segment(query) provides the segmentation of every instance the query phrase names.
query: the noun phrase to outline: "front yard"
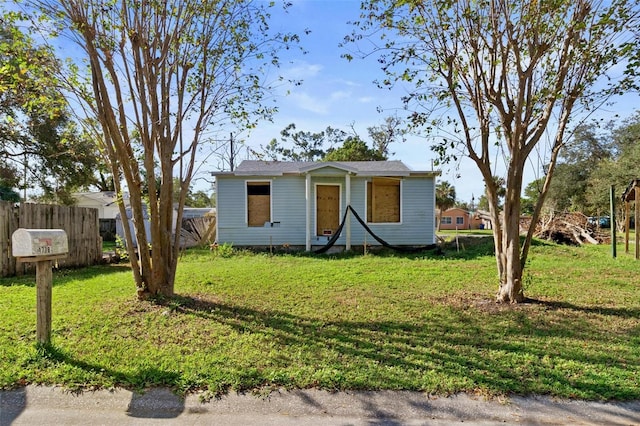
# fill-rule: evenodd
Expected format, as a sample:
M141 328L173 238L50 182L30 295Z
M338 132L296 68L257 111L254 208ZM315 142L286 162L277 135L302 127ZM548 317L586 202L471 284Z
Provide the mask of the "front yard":
M609 247L570 248L540 242L533 247L524 287L530 303L514 306L495 305L492 300L498 285L490 240L442 254L400 255L385 254L321 256L251 254L242 252L220 257L207 250L189 250L180 261L175 300L137 303L130 271L121 264L54 273L52 346L44 348L35 346L35 277L0 279L0 386L6 388L32 383L60 384L70 388L89 388L169 386L178 392L204 391L209 396L232 390L268 390L275 387L341 389L403 389L445 394L463 391L486 395L541 394L590 399L640 399L640 289L637 263L627 254L611 260Z

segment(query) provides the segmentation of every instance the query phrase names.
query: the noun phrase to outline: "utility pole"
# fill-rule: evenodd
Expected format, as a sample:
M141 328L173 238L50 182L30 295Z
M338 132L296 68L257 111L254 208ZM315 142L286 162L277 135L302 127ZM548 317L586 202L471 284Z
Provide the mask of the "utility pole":
M24 186L23 191L23 202L27 202L27 177L28 169L27 160L27 156L25 152L24 157L24 169L23 182Z
M230 171L234 172L234 145L233 134L231 131L230 136Z
M611 235L612 253L612 257L616 259L617 253L616 229L615 204L615 186L611 184L610 191L610 227Z

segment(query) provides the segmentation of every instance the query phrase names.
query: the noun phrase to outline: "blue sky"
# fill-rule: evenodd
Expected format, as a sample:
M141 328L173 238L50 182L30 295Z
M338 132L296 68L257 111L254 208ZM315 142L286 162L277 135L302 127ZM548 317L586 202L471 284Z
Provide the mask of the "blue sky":
M397 114L402 116L401 96L405 93L402 89L387 90L378 88L373 81L384 76L375 55L364 59L357 58L350 62L341 57L347 50L338 46L354 27L347 22L358 19L360 10L360 0L293 0L293 5L286 15L274 14L274 27L303 35L305 29L311 30L310 34L302 37L302 46L309 52L305 55L297 54L290 58L291 63L285 63L281 70L285 75L303 79L303 85L291 88L288 97L283 94L276 99L279 110L272 123L263 122L249 135L239 135L250 148L258 150L274 138L279 138L281 130L291 123L296 123L297 130L316 132L324 130L327 126L347 130L352 126L364 140L368 141L367 128L382 124L386 116ZM447 180L455 186L458 200L469 202L474 195L476 202L485 190L482 178L472 160L464 159L455 165L443 165L440 180ZM416 136L408 136L406 142L391 145L392 159L400 160L415 170L431 170L435 155L431 152L427 141ZM617 110L623 117L631 114L637 102L637 94L633 94L620 104L598 114L606 119L613 118ZM525 184L539 176L536 165L531 163L525 175Z
M291 58L292 63L285 63L281 70L285 75L303 79L303 85L289 88L291 93L287 96L283 93L276 99L279 110L272 123L263 122L248 135L240 135L248 146L258 150L272 139L280 137L280 131L291 123L295 123L297 130L319 132L329 126L349 131L352 124L363 140L368 141L367 127L381 125L386 117L402 113L401 96L405 93L401 88L391 91L378 88L374 83L375 79L382 78L383 74L374 56L364 59L357 58L350 62L340 56L349 51L338 46L354 27L346 22L358 19L360 2L352 0L294 0L293 5L285 16L275 16L274 26L281 26L282 30L302 34L307 27L311 34L302 37L301 45L309 52L305 55L297 54ZM414 170L431 170L434 157L425 141L409 136L406 142L394 144L390 148L392 159L401 160ZM469 180L473 185L455 181L462 199L470 199L472 191L478 197L484 186L474 178ZM452 177L446 175L441 178L452 181Z
M245 141L246 146L258 151L272 139L280 137L280 131L291 123L295 123L298 131L321 132L329 126L347 131L353 127L364 140L368 142L367 127L382 125L386 117L393 115L403 116L401 97L407 92L401 88L390 90L378 88L373 81L385 77L375 55L362 59L357 58L350 62L340 56L349 51L339 46L344 39L355 28L347 22L359 19L360 12L360 0L291 0L293 4L285 14L277 7L272 9L274 29L300 34L302 47L308 52L305 56L292 49L290 58L284 58L280 72L285 76L303 80L303 84L295 87L282 87L276 98L279 111L272 122L262 122L250 133L242 133L236 136ZM455 186L458 200L469 202L474 195L476 202L484 192L484 183L475 165L467 158L456 164L442 166L440 180L447 180ZM391 159L401 160L414 170L431 170L435 156L430 150L428 141L416 136L408 135L406 142L393 144L390 148ZM638 93L628 95L617 104L597 114L606 120L612 119L618 112L622 119L632 114L638 103ZM200 169L194 187L210 192L210 172L214 171L212 162L207 161ZM525 175L525 184L538 177L535 164L531 164ZM311 31L309 35L304 35L306 29ZM69 50L68 42L64 49Z

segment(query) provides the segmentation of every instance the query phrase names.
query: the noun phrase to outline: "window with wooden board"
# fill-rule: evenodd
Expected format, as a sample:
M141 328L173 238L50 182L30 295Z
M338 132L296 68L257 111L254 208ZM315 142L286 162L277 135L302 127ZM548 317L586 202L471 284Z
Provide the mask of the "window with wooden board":
M401 207L400 209L401 198L400 194L401 180L397 178L379 177L374 177L371 181L367 182L367 222L372 223L399 223L401 220L400 215Z
M247 202L247 222L249 227L263 227L266 222L271 222L271 184L267 181L263 181L259 182L246 182Z

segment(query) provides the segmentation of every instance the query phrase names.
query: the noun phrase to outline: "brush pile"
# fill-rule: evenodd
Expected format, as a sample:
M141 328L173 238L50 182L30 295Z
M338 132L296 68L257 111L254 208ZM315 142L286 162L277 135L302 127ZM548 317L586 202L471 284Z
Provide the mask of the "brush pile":
M536 226L534 236L538 238L553 241L559 244L573 245L594 244L605 244L610 242L610 237L608 230L598 227L598 225L589 221L588 217L581 213L555 213L555 214L542 217Z
M181 239L180 241L181 247L186 247L203 246L208 245L214 242L216 238L216 215L206 215L203 217L196 217L187 219L183 219L180 234Z

